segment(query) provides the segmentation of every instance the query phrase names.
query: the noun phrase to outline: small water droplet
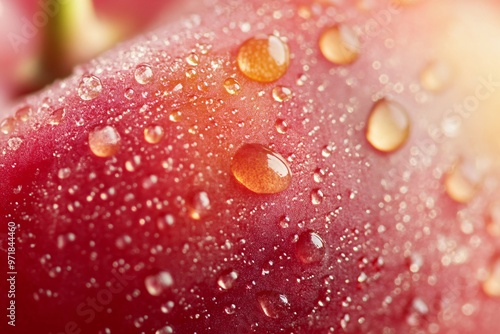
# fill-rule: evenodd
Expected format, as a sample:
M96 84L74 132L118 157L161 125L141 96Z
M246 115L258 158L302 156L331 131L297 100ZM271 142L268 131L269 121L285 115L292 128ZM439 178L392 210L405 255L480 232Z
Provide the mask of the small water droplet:
M124 97L128 99L129 100L133 99L135 91L131 88L127 88L129 89L126 89L124 93Z
M310 195L311 199L311 203L314 205L318 205L322 203L324 198L324 196L323 192L319 189L316 189L312 190Z
M73 242L76 238L75 234L70 232L71 233L63 234L59 235L57 239L57 246L59 249L63 249L68 243Z
M344 65L352 63L358 58L360 50L360 42L358 37L354 30L347 26L343 25L339 25L325 29L322 33L319 40L319 47L324 57L331 62L338 65Z
M58 108L50 113L49 117L48 122L50 125L59 125L60 123L63 119L65 115L65 109L63 108Z
M173 285L173 279L170 273L165 271L162 271L155 275L147 276L144 283L149 294L153 296L158 296L166 289Z
M316 263L322 261L325 256L326 251L324 242L320 236L316 233L312 231L306 231L301 234L298 238L296 245L296 256L302 263L307 264Z
M158 218L157 222L157 226L159 230L164 230L168 227L170 227L174 225L175 221L175 219L173 215L171 214L166 214L163 216Z
M278 37L273 35L268 36L258 36L248 39L240 46L237 57L237 63L239 68L244 75L253 80L260 82L272 82L277 80L285 74L289 66L289 50L287 44Z
M101 94L103 87L101 82L99 78L93 75L87 75L83 76L79 84L78 93L79 97L83 100L91 100L97 98Z
M315 169L313 177L313 178L316 183L322 183L325 175L325 171L319 168Z
M454 164L445 177L445 188L448 195L454 200L460 203L467 203L474 197L481 183L481 175L477 170L475 164L468 160L467 161L461 160Z
M234 177L244 186L255 193L268 194L281 192L288 188L292 179L291 171L285 159L279 154L259 144L243 144L237 151L233 157L231 165L231 170Z
M210 202L210 200L207 193L203 191L196 193L191 200L189 213L191 218L197 220L201 219L202 215L206 213L210 208L211 207Z
M93 154L99 157L108 157L112 156L117 153L120 148L121 144L121 139L119 134L114 127L110 126L98 126L92 130L89 134L89 147Z
M290 304L286 295L284 294L273 291L263 291L258 294L257 300L262 310L267 317L276 319L284 316L288 313L290 308Z
M193 68L189 69L185 72L186 77L190 79L192 79L196 77L197 75L197 71Z
M224 310L226 314L230 315L235 313L236 309L236 305L234 304L229 305L231 306L226 306Z
M186 58L186 61L188 65L193 66L197 66L199 63L199 59L198 55L194 53L190 53Z
M180 122L182 118L182 112L178 110L174 111L172 111L169 115L169 120L173 122Z
M401 147L406 141L410 132L410 119L405 109L400 105L392 101L382 99L375 103L370 113L367 126L366 137L369 143L375 148L383 152L391 152Z
M16 119L22 122L24 122L28 121L30 117L31 117L33 112L31 106L23 106L16 111L15 116Z
M223 272L219 277L217 281L218 286L222 289L224 290L228 290L232 288L234 284L238 277L238 273L236 271L232 270L228 270L228 271Z
M134 71L134 77L137 82L142 85L143 85L147 84L151 82L153 78L153 71L150 65L146 64L140 64L138 65L137 65Z
M410 306L409 307L408 313L406 317L407 324L413 327L419 326L424 319L422 318L429 312L429 308L425 302L422 298L416 297L418 298L414 298Z
M490 204L488 208L488 211L486 215L486 228L489 234L494 237L500 237L500 201L497 200Z
M291 100L293 94L290 88L283 86L277 86L273 88L272 92L272 96L275 101L280 102L285 102Z
M18 150L21 145L23 141L21 138L17 137L11 137L13 138L9 138L7 142L9 149L14 151Z
M423 88L429 91L434 92L438 92L444 90L451 83L452 77L452 71L450 67L446 63L438 61L433 61L426 65L420 74L420 81Z
M286 216L282 216L279 220L279 226L282 228L288 228L291 221L290 217Z
M59 169L59 170L57 175L59 179L64 179L68 178L71 174L71 169L67 167Z
M0 122L0 131L4 134L8 134L12 133L15 129L16 125L14 118L10 117L8 117L6 118Z
M233 78L230 77L225 80L223 85L224 85L225 90L230 94L233 95L237 95L239 92L241 88L241 87L237 80Z
M165 314L167 314L171 312L175 305L173 301L167 301L167 302L161 305L161 312Z
M174 333L174 331L172 327L167 325L168 326L165 326L159 329L154 333L156 334L170 334Z
M285 134L288 130L288 123L283 119L278 119L275 124L275 127L278 133L283 134Z
M150 125L144 128L144 137L146 141L147 142L151 144L156 144L160 142L164 137L165 136L165 132L163 127L159 125Z

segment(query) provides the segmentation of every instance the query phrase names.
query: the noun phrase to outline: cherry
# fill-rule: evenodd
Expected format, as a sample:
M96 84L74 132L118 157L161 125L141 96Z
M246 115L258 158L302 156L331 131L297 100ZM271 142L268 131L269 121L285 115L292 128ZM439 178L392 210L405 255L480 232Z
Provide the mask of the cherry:
M10 270L5 255L0 268L14 285L15 297L1 296L5 309L15 301L15 328L4 321L7 331L54 333L322 333L338 332L365 333L495 333L500 291L497 224L498 147L492 144L495 132L486 125L496 120L497 81L491 72L497 57L485 32L498 31L494 3L420 1L374 4L367 1L341 4L270 1L240 2L222 1L200 4L200 12L119 46L87 64L76 67L74 74L23 100L0 124L0 216L5 223L1 236L3 250L16 256Z

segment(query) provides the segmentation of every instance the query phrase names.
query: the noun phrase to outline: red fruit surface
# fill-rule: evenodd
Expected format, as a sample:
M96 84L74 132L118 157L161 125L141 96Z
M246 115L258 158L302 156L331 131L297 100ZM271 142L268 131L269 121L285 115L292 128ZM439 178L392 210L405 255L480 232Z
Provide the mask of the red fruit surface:
M485 221L497 195L496 141L485 142L495 130L490 106L498 102L495 65L497 50L490 51L489 35L498 28L495 1L476 4L469 1L421 1L410 5L364 2L339 4L280 1L225 1L200 3L199 14L174 22L159 30L118 46L94 61L76 68L73 75L28 98L0 126L0 216L3 224L1 273L7 273L8 222L15 224L15 329L3 322L9 332L78 333L496 333L500 304L493 266L500 243ZM284 74L276 70L276 81L248 79L237 64L239 47L250 38L273 35L287 46L290 64ZM285 183L275 175L284 163L292 171L290 185L279 193L265 194L249 191L258 178L235 179L232 159L244 144L260 144L276 158L265 167L262 156L247 160L248 170L262 171L264 181L280 189ZM400 144L385 152L374 148L367 136L372 108L383 100L399 109L385 132L409 124ZM323 30L340 25L354 29L360 45L344 64L335 64L324 58L318 44ZM437 71L442 84L420 77L431 61L445 62L454 80ZM472 96L482 103L470 114L449 111L455 103L468 103ZM450 115L463 122L459 135L452 131ZM472 160L472 173L450 175ZM2 290L2 309L11 301ZM479 24L475 12L485 16Z

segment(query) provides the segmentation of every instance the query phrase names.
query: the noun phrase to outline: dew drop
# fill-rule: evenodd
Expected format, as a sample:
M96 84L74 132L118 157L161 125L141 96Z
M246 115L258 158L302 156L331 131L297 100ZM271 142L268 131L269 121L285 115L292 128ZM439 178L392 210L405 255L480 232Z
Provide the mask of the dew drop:
M267 36L258 36L248 39L240 46L237 57L237 63L239 68L244 75L253 80L260 82L272 82L277 80L285 74L289 66L289 50L287 44L278 37L273 35Z
M177 110L176 111L172 111L169 115L169 120L172 122L177 123L175 122L180 122L182 118L182 112Z
M146 141L147 142L151 144L156 144L160 142L164 137L165 136L165 132L163 127L159 125L150 125L144 128L144 137Z
M71 169L67 167L65 167L60 169L59 168L57 175L60 180L68 178L71 174Z
M217 281L218 286L222 289L224 290L228 290L232 288L234 284L238 277L238 273L237 272L233 270L228 270L230 271L223 272L219 277Z
M259 144L243 144L237 151L233 157L231 165L231 170L234 177L244 186L255 193L268 194L281 192L288 188L292 179L291 171L285 159L279 154Z
M16 125L14 118L10 117L8 117L6 118L0 122L0 132L2 132L4 134L8 134L12 133L15 129Z
M196 77L197 75L197 71L193 68L189 69L185 72L186 77L190 79L192 79Z
M324 198L324 196L323 192L319 189L316 189L312 190L310 195L311 199L311 203L314 205L318 205L322 203Z
M236 305L234 304L229 305L231 306L227 306L224 308L224 312L229 315L234 314L236 310Z
M155 275L147 276L144 282L147 290L150 295L154 296L158 296L166 289L173 285L173 279L170 273L165 271L162 271Z
M101 93L103 87L101 82L99 78L93 75L87 75L83 76L79 84L78 93L79 97L83 100L91 100L97 98Z
M325 29L322 33L319 40L319 48L324 57L331 62L338 65L344 65L352 63L358 58L360 50L360 42L358 36L350 27L343 25L339 25Z
M155 334L170 334L174 333L174 331L172 327L167 325L168 326L165 326L157 330L156 330Z
M233 95L237 95L239 92L241 88L241 87L237 80L233 78L227 78L224 82L223 84L225 89L229 94Z
M93 154L99 157L108 157L112 156L117 153L120 148L121 143L121 139L119 134L114 127L110 126L98 126L92 130L89 134L89 147Z
M368 142L375 148L383 152L390 152L394 151L403 145L406 141L410 132L410 120L406 111L402 106L394 102L383 99L376 102L371 111L368 120L366 135Z
M267 317L276 319L284 316L288 313L290 308L290 304L286 295L273 291L263 291L258 294L257 299L261 309Z
M210 200L207 193L203 191L196 193L193 197L190 204L189 214L192 219L196 220L200 220L201 218L210 208L211 207Z
M413 299L411 306L409 308L408 313L406 317L407 324L413 327L420 325L422 321L426 321L424 319L425 315L429 313L429 308L423 299L422 299L418 297Z
M188 65L193 66L197 66L199 63L199 59L198 55L194 53L191 53L185 58Z
M49 120L48 118L48 123L51 125L59 125L60 123L63 119L65 115L65 109L63 108L59 108L50 113Z
M481 181L481 177L474 165L474 164L469 161L460 161L455 163L446 175L444 181L447 194L454 200L460 203L466 203L472 200L478 189Z
M273 88L272 92L272 96L275 101L280 102L285 102L291 100L293 94L290 88L283 86L277 86Z
M29 120L32 115L33 112L31 107L29 106L26 106L22 107L16 111L15 116L16 119L22 122L25 122Z
M318 168L314 170L313 178L314 182L319 183L323 182L324 177L325 175L325 171L319 168Z
M162 307L160 308L162 313L167 314L171 312L175 305L173 301L168 301L160 306Z
M452 77L452 72L449 66L443 62L435 61L431 62L424 67L420 74L420 82L423 88L429 91L433 92L437 92L441 91L446 88L450 84Z
M493 297L500 297L500 257L495 257L490 265L487 278L482 284L483 290L488 296Z
M126 89L124 93L124 97L128 99L129 100L133 99L135 91L131 88L127 88L129 89Z
M307 264L316 263L322 261L325 256L326 251L324 242L320 236L316 233L312 231L307 231L300 234L296 244L296 256L302 263Z
M288 130L288 124L285 120L281 119L278 119L275 124L276 131L281 134L285 134Z
M487 231L491 236L496 237L500 237L500 201L496 200L498 201L496 201L489 205L487 214L486 215L486 227Z
M7 142L9 149L14 151L18 150L21 145L23 141L21 138L17 137L11 137L13 138L9 138Z
M150 65L144 64L140 64L138 65L137 65L134 71L134 75L135 79L139 84L143 85L147 84L151 82L153 78L153 71Z

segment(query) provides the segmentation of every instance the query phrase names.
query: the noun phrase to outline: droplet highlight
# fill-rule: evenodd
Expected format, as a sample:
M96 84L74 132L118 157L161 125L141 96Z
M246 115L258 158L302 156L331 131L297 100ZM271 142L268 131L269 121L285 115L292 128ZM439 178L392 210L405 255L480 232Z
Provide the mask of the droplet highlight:
M283 86L275 86L272 91L272 95L273 99L277 102L285 102L291 100L293 95L292 91L290 88Z
M145 141L151 144L156 144L160 142L164 137L165 136L165 132L163 127L159 125L150 125L144 128L144 137Z
M147 84L151 82L153 78L153 72L152 67L146 64L141 64L137 66L136 67L134 71L134 77L137 82L142 85L143 85Z
M240 84L239 83L236 79L232 78L228 78L224 81L223 85L225 89L229 94L234 95L238 94L241 88Z
M325 244L322 238L316 233L312 231L306 231L301 234L298 239L296 245L296 255L299 260L304 264L309 264L321 262L325 256L326 253Z
M108 157L112 156L118 152L120 148L121 143L121 139L119 134L114 127L110 126L99 126L92 130L89 134L89 138L88 138L90 150L91 150L93 154L99 157Z
M261 309L266 316L270 318L277 319L284 316L289 312L290 308L290 304L286 295L284 294L273 291L263 291L257 295L257 300Z
M237 151L233 157L231 165L231 171L236 180L248 189L256 193L263 194L267 194L278 193L288 188L292 179L292 173L285 159L279 153L275 152L264 146L259 144L243 144Z
M81 99L86 101L95 99L101 94L103 87L101 82L99 78L93 75L87 75L83 76L79 84L78 90L78 94Z
M339 26L330 27L324 30L321 35L319 41L319 47L322 54L328 61L338 65L345 65L353 63L359 56L360 50L360 41L355 31L349 27L344 25L337 25Z
M408 139L410 131L410 120L406 111L402 106L395 102L382 99L375 103L370 113L367 124L366 137L369 143L375 148L383 152L391 152L396 150L402 146Z
M229 270L222 273L219 277L217 281L217 283L220 288L224 290L228 290L232 288L238 277L238 273L237 272L233 270Z
M260 82L272 82L277 80L283 76L288 69L290 61L289 49L287 44L279 37L272 35L267 36L263 35L251 38L247 40L240 46L237 57L237 63L239 68L244 75L253 80Z

